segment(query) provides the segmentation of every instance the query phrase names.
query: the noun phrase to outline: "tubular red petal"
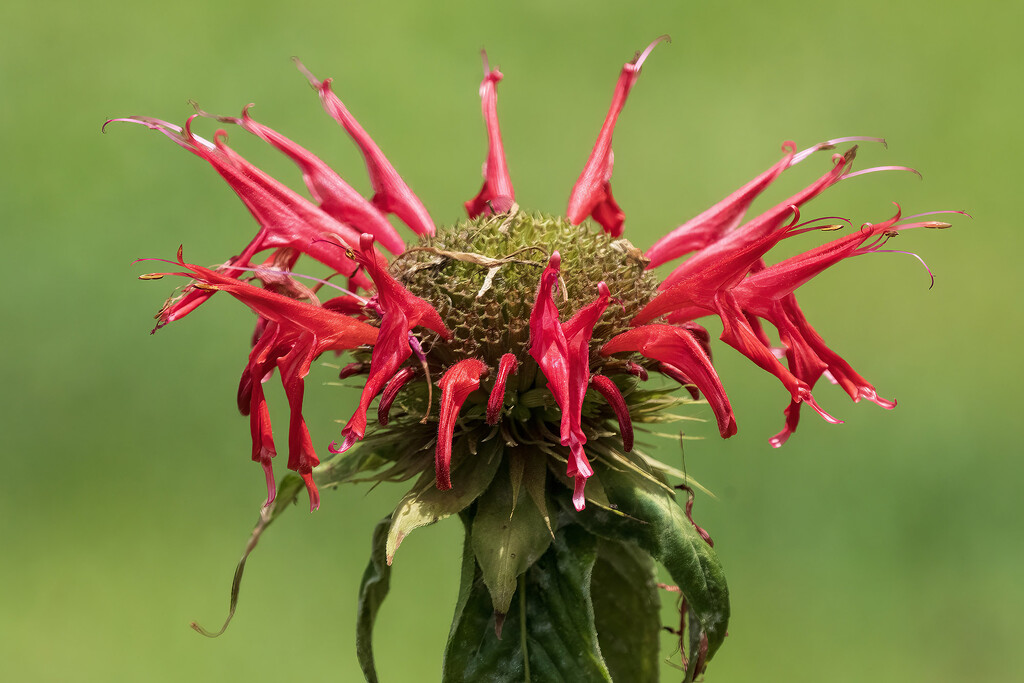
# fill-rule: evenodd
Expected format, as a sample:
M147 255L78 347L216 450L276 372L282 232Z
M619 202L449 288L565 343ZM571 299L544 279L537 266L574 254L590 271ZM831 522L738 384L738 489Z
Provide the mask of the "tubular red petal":
M375 192L372 202L381 211L394 214L418 235L432 235L436 232L433 222L422 203L402 179L380 149L333 92L331 88L331 79L320 81L296 59L297 66L318 91L322 103L327 113L343 127L359 148L365 160L370 180Z
M756 267L764 255L786 235L787 227L763 236L756 240L737 245L734 249L718 250L718 258L711 262L705 262L703 268L689 268L687 273L647 303L631 321L632 325L647 323L664 315L695 308L711 311L716 309L716 299L720 293L738 285L752 268ZM727 237L686 261L683 267L730 238Z
M313 479L311 471L299 473L306 487L310 502L310 512L314 512L319 508L320 500L320 495Z
M299 473L306 482L310 500L310 512L317 510L319 497L311 478L306 478L315 466L319 464L302 412L304 393L304 379L316 354L312 346L296 345L286 355L277 358L277 365L289 404L290 415L289 434L289 453L288 468Z
M658 367L659 372L682 385L685 390L689 393L694 400L700 399L700 391L688 376L678 368L668 363L661 362Z
M267 407L261 382L250 383L249 399L250 403L245 412L250 415L250 425L252 441L252 460L260 464L265 474L267 489L267 498L264 505L271 505L276 495L276 488L271 459L277 454L273 439L269 411ZM250 378L249 365L243 373L243 380Z
M776 243L784 237L787 230L796 227L796 219L787 224L786 220L797 213L800 207L842 179L856 155L856 147L852 147L843 155L833 155L833 168L804 189L698 251L672 272L658 288L665 290L682 281L699 276L703 272L714 272L718 264L726 259L751 250L756 244L762 250L760 255L765 254Z
M566 341L568 369L568 404L562 407L561 424L561 443L570 447L570 457L567 469L568 475L576 477L574 503L579 499L581 505L585 480L594 474L583 448L586 438L581 426L583 403L590 381L590 344L594 326L609 304L610 292L605 282L598 282L598 298L581 309L569 320L561 325Z
M389 421L389 414L392 403L399 392L415 373L415 369L410 367L405 367L398 371L388 382L381 397L378 407L378 423L382 426L386 426Z
M568 404L562 408L561 435L562 444L572 446L575 442L581 446L587 441L581 426L583 400L590 381L589 358L591 340L594 326L609 304L610 294L607 284L601 281L598 285L598 297L590 304L582 308L569 320L561 324L566 340L568 371ZM584 457L580 448L577 458Z
M346 450L365 435L367 410L374 399L382 390L385 384L412 353L408 335L414 327L421 325L433 330L446 339L451 339L451 333L445 326L438 312L427 302L411 293L388 273L386 261L373 248L373 237L367 233L360 236L359 248L351 250L354 257L364 268L376 287L376 305L381 315L379 336L372 353L369 373L361 395L359 406L342 431L344 442L340 451Z
M550 257L548 265L542 273L535 303L531 312L530 325L530 355L535 359L548 382L547 386L559 407L564 410L568 403L569 383L568 354L566 338L559 320L559 313L552 297L552 289L558 281L561 258L556 250Z
M794 142L786 142L783 146L784 155L782 159L760 175L713 206L661 238L645 254L651 261L646 268L651 269L691 252L703 249L737 227L753 200L765 190L791 163L795 150Z
M243 303L259 315L302 334L307 334L314 338L318 351L351 349L364 344L374 344L378 336L378 330L365 322L246 283L211 269L181 262L182 266L188 269L190 273L174 273L178 275L191 276L198 281L219 291L225 291Z
M668 36L663 36L650 44L645 51L623 66L615 88L611 105L594 147L582 172L571 193L566 214L571 223L578 224L591 215L611 236L618 237L622 234L624 215L612 196L610 182L613 167L612 138L617 119L623 108L630 91L637 79L643 63L653 48Z
M290 409L288 468L307 476L319 462L302 415L304 380L314 359L326 350L343 350L377 342L379 330L363 322L235 279L216 271L184 262L179 249L178 263L189 271L173 274L193 277L207 287L225 291L244 303L268 322L251 352L248 366L239 388L239 404L248 396L253 444L253 459L261 463L268 476L268 486L272 484L272 473L269 468L273 445L270 434L270 422L263 394L262 383L273 367L278 368ZM318 495L314 486L309 491L312 510L317 506ZM307 477L307 486L313 482ZM270 494L268 503L274 499Z
M506 353L500 358L496 379L488 400L486 418L487 424L493 425L498 423L503 405L507 378L510 373L515 373L518 368L518 361L515 355L511 353Z
M736 421L730 404L716 372L703 348L690 332L671 325L656 324L633 328L614 337L601 348L600 353L605 356L628 351L638 352L647 357L678 368L685 376L693 382L705 397L715 414L722 437L727 438L736 433Z
M361 362L351 362L342 367L338 374L339 379L344 379L368 372L368 364Z
M581 426L583 400L589 381L589 344L594 326L611 299L606 283L598 283L599 294L597 299L583 308L566 323L560 323L558 310L552 298L552 289L558 280L561 258L557 251L552 254L547 267L543 272L530 322L531 338L530 352L548 381L547 386L561 412L560 443L570 448L567 470L568 476L576 478L574 503L582 510L585 479L593 475L593 471L583 449L586 439Z
M507 165L499 125L496 104L496 84L504 78L500 70L488 70L486 52L482 51L485 68L485 76L480 86L481 107L487 130L488 142L488 156L483 168L485 180L480 192L471 200L464 204L470 218L475 218L487 211L497 214L506 212L514 202L514 192Z
M373 282L376 292L377 305L381 308L383 316L401 316L407 319L406 332L417 326L423 326L437 333L445 339L450 339L452 334L445 325L439 313L425 300L414 295L402 285L388 272L386 260L373 247L374 237L364 233L359 239L359 248L353 250L353 256L357 262L361 264Z
M471 392L479 387L480 377L488 372L487 366L479 360L470 358L461 361L449 368L439 382L442 392L435 462L437 488L441 490L451 489L450 467L452 442L455 422L462 405Z
M339 222L298 194L262 172L228 147L218 138L215 143L193 135L190 128L191 118L184 128L159 120L141 117L120 120L144 125L163 134L180 146L210 163L241 199L261 227L254 239L236 256L220 269L225 273L236 274L236 269L249 267L254 255L264 250L289 247L308 255L345 275L353 275L357 265L347 258L344 250L328 243L329 238L349 244L358 242L358 233L344 223ZM158 327L185 316L206 300L212 293L193 289L161 311Z
M612 408L617 417L624 450L629 453L632 449L634 435L630 415L624 399L616 384L609 378L603 375L596 374L591 377L591 384Z
M305 184L320 208L337 220L352 226L355 230L372 234L386 248L394 254L401 254L405 248L404 242L398 233L379 210L349 185L322 160L280 133L254 120L248 113L250 105L243 110L242 118L228 117L217 117L219 121L237 124L270 144L289 157L301 170Z
M626 371L636 376L642 381L647 381L649 377L646 369L631 360L626 363Z

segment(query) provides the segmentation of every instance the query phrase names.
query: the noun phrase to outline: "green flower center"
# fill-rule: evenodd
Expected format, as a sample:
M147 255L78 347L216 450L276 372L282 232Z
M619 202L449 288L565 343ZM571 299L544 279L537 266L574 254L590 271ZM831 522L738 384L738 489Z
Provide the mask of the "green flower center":
M504 353L514 353L521 362L529 361L530 315L535 303L540 276L552 251L560 251L562 292L554 295L563 322L598 296L597 283L605 281L614 299L593 331L593 347L629 328L628 322L655 294L658 282L645 268L648 260L626 239L615 239L586 222L576 227L560 217L520 212L463 221L443 228L395 260L391 273L414 294L433 304L455 337L449 342L426 339L425 349L432 366L436 362L442 369L464 358L478 358L494 368Z

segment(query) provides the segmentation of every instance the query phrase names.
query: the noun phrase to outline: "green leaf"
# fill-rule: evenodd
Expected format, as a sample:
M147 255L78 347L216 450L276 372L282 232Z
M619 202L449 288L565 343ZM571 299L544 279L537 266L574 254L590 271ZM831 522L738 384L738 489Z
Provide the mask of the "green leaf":
M605 538L636 543L664 565L683 593L708 639L707 660L712 657L725 639L730 610L728 590L723 569L714 550L701 538L671 493L645 479L624 471L617 471L598 462L594 468L616 510L589 507L579 515L578 521L592 532ZM696 653L690 652L691 661Z
M385 551L387 535L391 520L390 515L378 522L373 533L371 557L361 581L357 609L356 651L358 660L367 682L374 683L378 681L374 663L372 644L372 633L378 611L389 591L390 579L390 567L386 561Z
M602 653L613 680L628 683L658 683L660 667L659 652L661 626L660 611L660 599L656 582L654 564L650 556L634 544L601 539L598 544L598 556L592 572L591 590L596 626Z
M545 552L552 540L543 516L529 496L522 496L516 501L508 467L502 467L478 502L471 530L473 550L492 598L494 611L503 615L507 613L517 584L517 578Z
M482 494L492 481L502 459L503 444L497 438L479 445L478 454L469 455L467 438L457 438L453 445L452 489L444 491L438 490L435 485L435 474L432 469L424 472L412 489L399 503L392 516L392 523L387 537L386 556L389 565L400 543L414 529L434 523L444 518L462 511Z
M520 577L516 598L504 622L503 639L495 635L495 619L490 596L479 567L475 562L470 541L465 546L460 594L443 664L443 683L460 683L609 683L611 679L599 649L590 596L590 575L596 556L596 538L577 525L571 524L558 530L547 552Z
M544 520L549 536L553 537L554 533L547 504L546 484L547 480L547 458L544 454L529 448L522 447L511 451L510 464L520 459L523 463L522 484Z

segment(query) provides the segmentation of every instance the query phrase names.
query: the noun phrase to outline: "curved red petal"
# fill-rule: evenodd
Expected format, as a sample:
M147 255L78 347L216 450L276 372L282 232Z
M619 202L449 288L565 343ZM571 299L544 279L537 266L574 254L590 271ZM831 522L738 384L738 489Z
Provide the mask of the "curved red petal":
M515 373L518 368L518 361L515 355L511 353L506 353L500 358L496 379L488 400L486 416L487 424L493 425L498 423L503 405L507 378L510 373Z
M471 392L479 387L481 376L487 373L487 366L482 362L473 358L460 361L448 369L439 382L442 392L441 405L435 457L436 485L439 490L447 490L452 487L450 475L451 450L455 422L462 405Z
M632 449L634 435L630 415L624 399L616 384L610 378L596 373L591 379L591 384L612 408L615 413L618 422L624 450L629 453Z
M498 69L486 70L486 54L484 52L485 76L480 86L481 107L487 131L488 143L488 155L483 169L485 180L479 193L464 204L470 219L489 211L496 214L505 213L514 202L514 191L507 165L498 121L496 85L504 76Z

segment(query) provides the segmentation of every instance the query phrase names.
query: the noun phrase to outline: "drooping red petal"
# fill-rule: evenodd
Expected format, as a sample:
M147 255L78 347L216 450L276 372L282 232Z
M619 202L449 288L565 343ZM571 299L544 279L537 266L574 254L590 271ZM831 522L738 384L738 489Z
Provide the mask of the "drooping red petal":
M433 222L422 203L400 176L377 145L361 126L331 89L332 79L319 80L296 60L296 64L318 91L322 103L327 113L343 127L359 148L365 160L370 180L375 192L372 202L377 208L386 213L393 213L418 235L432 235L436 232Z
M515 355L511 353L506 353L500 358L496 379L488 400L486 416L487 424L493 425L498 423L503 405L507 378L510 373L515 373L518 368L518 361Z
M296 344L289 353L278 358L277 365L290 409L288 468L300 474L307 488L310 500L310 512L315 511L319 505L319 495L311 476L312 468L319 464L302 412L304 393L304 378L308 373L312 362L317 355L315 347Z
M507 165L499 125L496 106L496 85L504 76L498 69L490 70L488 66L486 52L482 52L484 61L485 76L480 86L479 94L488 137L488 155L483 170L485 180L479 193L465 204L466 211L471 219L489 211L495 214L503 213L509 210L514 202L514 192Z
M573 500L575 508L579 511L585 507L584 487L587 479L594 474L583 447L587 440L581 426L583 402L590 379L589 359L590 355L590 343L594 327L608 305L610 298L609 290L605 282L598 282L598 299L581 309L569 320L561 325L566 336L569 366L569 405L562 410L561 429L561 444L570 446L570 456L566 474L575 478Z
M658 371L662 374L679 383L691 396L695 400L700 399L700 391L689 377L680 369L668 363L662 362L658 366Z
M624 399L616 384L609 378L603 375L596 374L591 377L591 384L612 408L616 415L618 422L624 450L629 453L632 449L634 435L630 415Z
M337 220L347 224L359 232L372 234L386 249L395 254L401 254L405 248L402 238L378 208L364 198L322 160L304 148L278 132L254 120L249 114L249 108L253 105L248 105L243 111L241 118L231 117L216 117L219 121L236 124L267 142L289 157L300 168L306 186L321 209Z
M441 490L451 489L450 469L452 442L455 422L462 405L471 392L479 388L480 377L488 372L487 366L479 360L471 358L460 361L449 368L439 382L442 393L435 459L436 477L436 487Z
M559 312L553 300L551 292L558 280L561 260L559 252L555 251L550 257L548 265L542 273L535 303L530 316L530 355L535 359L548 382L547 386L554 397L557 405L564 410L568 404L569 383L568 354L565 336L559 320Z
M815 410L825 420L834 424L842 423L818 406L811 393L810 386L781 364L771 349L767 347L752 328L745 314L739 307L733 295L729 292L724 292L719 298L717 311L723 323L723 332L720 339L739 351L758 366L777 377L790 394L793 402L805 402Z
M243 414L250 416L250 426L252 442L252 460L260 464L265 474L267 489L267 497L265 505L272 503L276 495L276 488L271 459L276 456L276 452L269 413L264 394L261 378L254 378L250 368L258 367L258 363L254 366L254 358L258 359L260 352L254 349L250 356L250 361L242 375L239 391L239 406Z
M594 325L608 304L609 294L607 286L600 282L598 299L582 309L571 319L562 325L559 320L559 313L552 297L552 290L559 277L560 255L557 251L552 254L547 267L543 272L530 322L531 338L530 354L535 359L548 382L547 386L561 412L561 444L570 448L567 470L568 475L575 478L573 501L577 510L582 510L585 505L584 490L586 479L594 474L583 449L586 439L581 426L582 400L589 382L589 343Z
M621 70L610 108L589 158L571 193L566 214L570 222L576 226L591 215L613 237L621 237L624 215L612 196L610 182L613 167L612 138L617 119L624 106L629 93L636 81L645 60L656 45L668 36L662 36L649 45L642 53L638 53L631 62L626 63Z
M654 324L634 328L615 336L600 349L601 355L606 356L622 352L638 352L648 358L666 363L677 368L696 385L707 400L716 417L721 436L726 439L736 433L736 421L730 404L716 372L703 348L690 332L672 325Z
M367 422L366 413L371 403L412 353L409 338L410 330L421 325L436 332L445 339L451 339L451 333L444 324L439 314L429 303L410 292L388 273L386 262L380 254L373 249L373 237L364 233L360 239L359 248L352 251L354 257L364 268L374 283L377 292L373 302L380 312L380 332L372 353L369 373L361 395L359 406L342 431L344 441L340 449L331 448L332 452L344 452L364 436Z
M398 393L404 386L415 374L415 369L410 367L405 367L400 370L388 382L384 390L378 405L378 423L382 426L386 426L389 421L389 414L391 406Z
M184 262L179 249L178 263L188 271L170 274L192 277L205 288L225 291L247 305L267 322L250 354L249 361L239 387L239 408L250 414L253 443L253 459L261 464L267 476L268 504L273 501L273 477L270 461L274 454L269 417L261 384L275 366L279 372L290 409L288 468L299 473L306 483L310 498L311 511L317 508L319 497L311 476L312 468L319 463L302 415L304 380L314 359L326 350L343 350L374 343L378 337L377 329L361 321L241 281L214 270Z
M590 371L589 367L590 345L594 326L609 304L610 292L605 282L598 282L598 296L593 302L582 308L569 320L561 324L566 341L569 376L568 406L563 407L561 426L561 443L570 447L572 456L569 465L570 475L580 468L580 463L587 460L583 450L586 439L581 426L583 401L590 382Z

